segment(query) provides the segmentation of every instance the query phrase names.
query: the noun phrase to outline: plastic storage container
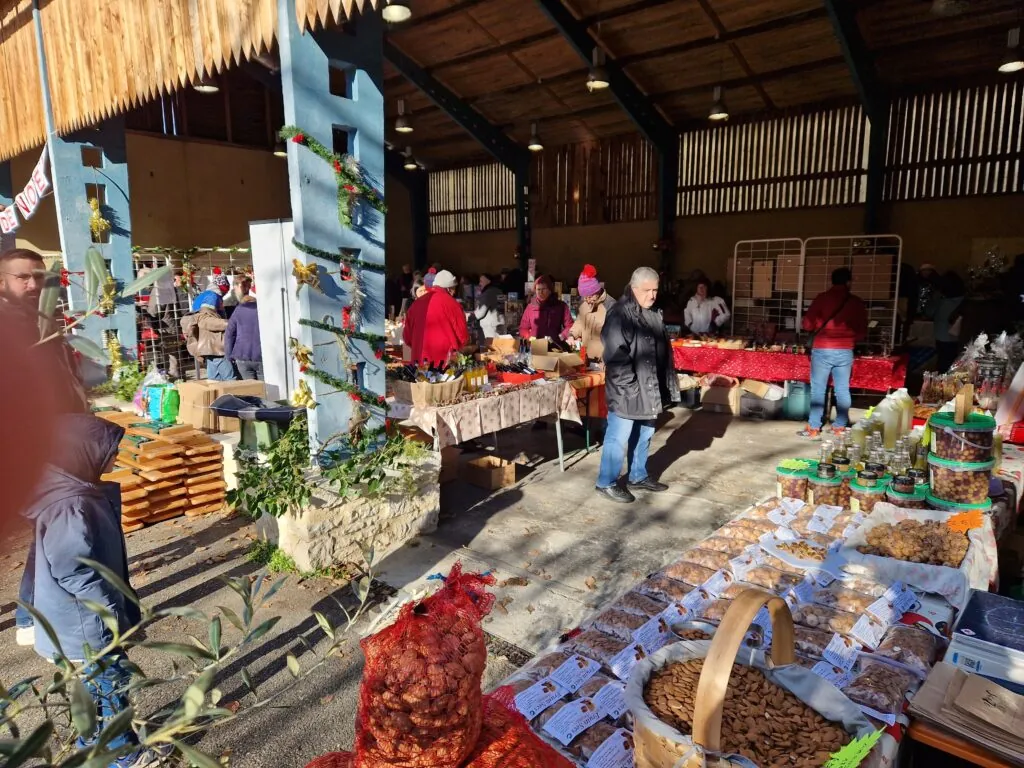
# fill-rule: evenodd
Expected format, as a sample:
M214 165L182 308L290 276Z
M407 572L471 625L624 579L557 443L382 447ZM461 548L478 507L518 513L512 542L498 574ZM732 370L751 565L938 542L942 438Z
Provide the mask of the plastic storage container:
M843 502L843 478L837 476L828 478L809 476L808 483L807 503L812 506L821 505L839 506L845 508L849 506Z
M891 486L886 492L886 498L888 502L898 507L906 509L928 509L928 504L927 500L928 492L928 486L918 486L914 492L910 493L904 493L894 490Z
M970 413L963 424L957 424L953 413L936 413L928 420L931 434L931 453L942 459L961 462L985 462L993 457L994 434L996 427L995 419L988 415Z
M870 487L863 484L858 478L849 483L851 496L849 507L853 513L859 513L870 514L877 503L886 499L886 489L884 485L880 484Z
M781 464L776 468L777 481L776 495L783 498L791 498L806 501L808 488L808 473L811 465L807 462L793 461L791 466L785 466ZM802 468L797 467L798 464L804 464Z
M984 462L965 462L951 461L932 455L929 459L931 495L940 500L961 504L978 505L983 504L988 497L990 480L994 463L991 459Z
M810 412L810 387L808 383L799 381L786 381L785 386L785 393L783 408L783 417L788 420L799 421L806 421Z

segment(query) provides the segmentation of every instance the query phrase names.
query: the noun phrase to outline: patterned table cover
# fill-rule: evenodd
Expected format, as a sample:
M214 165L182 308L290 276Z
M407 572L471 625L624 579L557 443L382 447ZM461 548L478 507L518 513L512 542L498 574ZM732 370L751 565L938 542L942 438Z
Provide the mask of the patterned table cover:
M556 415L560 419L582 424L575 389L562 380L542 380L530 387L454 405L438 407L429 406L421 407L404 403L390 402L390 413L393 418L401 419L431 435L436 435L438 449L462 443L492 433L530 422L544 416Z
M575 390L579 405L581 415L591 418L607 418L607 405L605 391L605 371L592 371L584 373L571 375L565 379L571 388Z
M810 358L805 355L790 353L696 347L673 344L673 357L676 370L703 373L716 373L741 379L746 378L771 382L797 381L810 382ZM851 382L853 388L884 392L903 386L907 371L907 356L893 356L889 357L861 356L855 359Z

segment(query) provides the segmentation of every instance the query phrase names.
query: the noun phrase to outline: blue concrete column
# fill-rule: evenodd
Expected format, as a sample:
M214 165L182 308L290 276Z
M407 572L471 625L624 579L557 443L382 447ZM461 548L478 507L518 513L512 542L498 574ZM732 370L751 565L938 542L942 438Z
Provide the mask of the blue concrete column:
M84 272L86 252L92 247L97 248L108 263L110 272L122 287L134 279L131 246L130 200L124 124L122 119L116 118L65 137L53 137L51 173L59 226L62 230L66 251L63 255L65 268L70 272ZM116 330L121 345L133 358L137 347L136 315L133 299L119 302L113 315L90 318L84 325L84 333L96 343L103 345L103 331ZM108 234L95 243L90 228L89 199L94 196L99 199L103 216L112 224ZM87 310L87 302L82 289L73 284L68 293L72 311ZM82 276L76 276L77 282L82 283Z
M295 0L278 0L278 34L285 119L339 154L350 153L361 166L368 181L384 199L385 156L382 46L384 25L378 14L367 9L346 25L346 32L336 29L302 35L296 23ZM333 253L349 248L361 260L384 265L385 217L361 201L355 208L352 230L341 227L337 211L337 188L334 173L328 164L304 147L288 142L288 162L291 203L296 241ZM305 318L341 326L343 307L351 303L351 285L338 279L338 265L298 253L300 261L318 263L323 293L304 287L300 293L300 314ZM311 444L316 447L336 435L348 432L352 408L350 396L309 377L305 378L320 406L310 412ZM345 381L353 375L331 333L302 326L300 342L314 350L314 366ZM384 274L361 270L361 286L365 296L358 331L384 334ZM384 395L384 367L368 344L354 341L348 345L347 360L356 366L354 383L377 394ZM368 428L379 425L379 412L371 408L375 415Z
M10 161L6 162L0 162L0 209L6 208L14 204L14 194L10 166ZM15 233L4 234L0 231L0 253L11 248L15 247Z

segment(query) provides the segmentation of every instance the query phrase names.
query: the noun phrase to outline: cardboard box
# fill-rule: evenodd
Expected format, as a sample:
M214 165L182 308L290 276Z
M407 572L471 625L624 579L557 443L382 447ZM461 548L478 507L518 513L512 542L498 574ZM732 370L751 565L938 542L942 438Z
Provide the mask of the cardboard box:
M739 416L741 409L741 398L743 390L739 387L727 387L711 386L703 389L701 403L704 409L713 412L726 413Z
M741 393L739 415L744 418L765 420L779 418L782 412L783 400L780 398L775 400L758 397L745 391Z
M746 379L740 384L740 388L758 398L774 401L783 400L785 392L783 388L777 385L772 384L755 380Z
M439 383L392 381L391 386L397 401L423 407L454 400L460 396L464 388L465 382L461 376L449 382Z
M575 370L582 366L582 361L579 355L574 353L564 353L551 352L544 354L531 354L531 365L534 369L552 375L548 377L557 378L564 374Z
M206 431L215 431L217 417L209 408L216 396L206 380L197 381L182 381L177 384L180 400L178 423L191 426Z
M498 336L489 340L489 345L493 352L503 356L516 354L518 350L518 340L510 336Z
M441 449L441 468L439 476L439 484L444 484L455 480L459 477L460 459L463 450L455 446L448 446Z
M486 490L495 490L512 485L515 481L515 464L507 460L492 456L487 456L466 462L463 468L463 478L471 484Z
M263 382L247 380L248 381L206 381L213 394L212 402L222 395L229 394L241 397L246 396L265 398L266 394L266 387ZM214 414L214 432L241 432L241 423L239 419L231 417L221 417Z

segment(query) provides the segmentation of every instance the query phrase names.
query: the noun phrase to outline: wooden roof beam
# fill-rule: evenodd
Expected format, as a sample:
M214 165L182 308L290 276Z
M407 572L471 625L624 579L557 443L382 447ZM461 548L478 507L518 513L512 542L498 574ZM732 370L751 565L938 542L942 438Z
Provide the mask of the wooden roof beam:
M611 93L647 140L660 150L676 146L678 142L678 133L665 118L661 116L652 102L639 88L614 59L608 59L605 64L609 80ZM581 59L590 64L593 50L600 47L598 41L590 34L587 24L575 18L561 0L534 0Z
M514 171L530 160L528 150L514 142L499 128L493 125L481 114L416 63L389 40L384 41L384 54L387 61L462 128L468 133L502 164Z
M879 230L879 214L882 200L888 139L890 97L876 71L873 59L856 19L857 9L850 0L825 0L825 6L862 104L870 123L866 185L864 229L868 234Z
M736 62L747 76L754 79L753 85L767 109L773 109L775 105L761 83L756 79L755 74L749 63L737 45L732 41L726 41L725 43ZM697 0L700 7L716 31L720 40L727 32L720 18L707 0Z

